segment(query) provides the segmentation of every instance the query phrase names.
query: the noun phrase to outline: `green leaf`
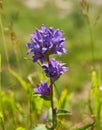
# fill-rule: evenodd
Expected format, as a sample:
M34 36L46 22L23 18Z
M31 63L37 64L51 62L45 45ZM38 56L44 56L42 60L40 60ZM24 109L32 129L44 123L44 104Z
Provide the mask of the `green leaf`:
M19 127L15 130L26 130L26 129L22 127Z
M52 116L52 109L51 107L48 111L46 120L47 122L46 123L46 127L50 130L52 130L53 125ZM54 113L54 125L56 128L57 122L56 113L55 115Z
M40 124L35 127L30 130L48 130L44 124Z
M73 114L72 113L64 109L59 109L57 113L57 116L65 116Z
M22 77L21 77L14 71L10 69L9 70L10 74L17 79L23 88L27 91L31 88L30 84L23 80Z
M18 110L21 115L22 113L23 115L24 111L20 104L18 103L14 104L16 105L17 112Z
M0 112L0 123L3 129L4 130L5 130L4 122L4 118L3 113Z
M38 96L36 97L35 98L35 107L37 114L41 114L43 105L43 99L42 99Z
M73 93L68 93L68 89L66 88L65 87L61 93L61 95L59 99L57 104L58 108L65 108L66 104L72 99L73 95Z
M2 113L0 111L0 122L4 123L4 118Z
M33 93L33 96L37 96L43 98L41 99L47 100L47 101L51 99L50 95L44 96L40 95L42 94L35 93L34 95Z
M96 115L94 117L97 123L99 122L100 124L101 110L102 104L101 106L102 102L101 95L100 85L101 81L100 68L98 72L94 70L92 72L92 84L89 94L89 103L88 103L91 114Z
M64 108L65 106L68 95L68 91L67 88L64 88L64 89L61 94L59 101L59 108Z
M90 130L88 129L94 126L94 123L90 123L92 124L88 124L80 128L74 130Z
M47 121L52 121L52 111L51 107L48 111L47 116Z

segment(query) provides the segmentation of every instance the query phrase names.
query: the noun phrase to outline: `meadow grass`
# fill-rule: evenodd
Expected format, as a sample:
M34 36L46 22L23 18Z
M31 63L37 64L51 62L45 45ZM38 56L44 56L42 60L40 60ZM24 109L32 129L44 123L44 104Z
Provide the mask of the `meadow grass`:
M7 46L9 50L9 56L11 64L16 64L15 61L15 57L13 56L14 50L11 43L10 38L10 34L8 33L12 30L7 30L5 29L10 29L14 30L17 36L18 43L17 47L19 60L21 64L22 65L19 65L24 67L23 64L25 61L23 57L25 56L26 50L25 43L30 40L29 39L29 34L35 30L35 29L40 27L40 25L44 23L47 26L54 26L55 28L59 28L63 30L64 34L67 39L66 48L68 48L69 52L68 56L67 57L63 56L63 60L67 62L70 67L70 74L67 75L69 82L72 80L73 81L70 85L66 84L66 85L71 86L76 86L71 88L75 89L80 88L81 90L81 88L86 81L86 80L90 80L87 74L87 67L88 63L90 65L92 61L91 51L90 42L90 36L87 24L84 19L84 18L81 13L80 9L80 5L77 4L73 6L79 7L76 9L72 9L70 14L67 15L61 18L57 8L56 7L52 7L52 5L46 6L45 8L33 10L29 9L23 5L19 2L10 0L11 1L5 1L3 5L3 22L5 30L5 31L8 31L6 35L7 41ZM97 62L101 62L102 57L101 50L101 31L100 29L102 25L101 24L101 17L98 22L94 28L93 27L93 31L95 46L95 63ZM94 13L95 11L96 16L100 14L97 12L101 12L101 6L98 10L98 7L92 7L95 8ZM3 55L5 55L3 49L3 44L0 48L2 52ZM72 72L76 74L71 77ZM94 15L93 11L94 10L90 11ZM94 19L93 16L91 20L92 20ZM93 24L95 23L92 21L92 25ZM26 72L23 76L27 74ZM32 70L28 68L28 70ZM84 71L83 73L83 69L84 67ZM81 80L79 80L80 78L81 76ZM5 58L2 59L5 60Z

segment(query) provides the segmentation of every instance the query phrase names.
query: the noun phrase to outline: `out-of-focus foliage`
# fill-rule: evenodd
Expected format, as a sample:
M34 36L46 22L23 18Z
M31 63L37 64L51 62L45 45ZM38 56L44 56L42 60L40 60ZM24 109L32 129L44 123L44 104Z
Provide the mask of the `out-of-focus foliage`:
M33 32L37 28L44 24L49 27L50 26L54 26L54 28L59 28L63 31L66 38L67 38L66 47L68 50L68 56L63 56L62 60L68 64L70 71L66 75L61 77L58 81L55 86L55 90L54 97L55 95L54 103L57 108L61 108L58 118L57 127L58 130L76 129L81 130L91 129L100 130L102 129L102 84L101 80L102 68L102 47L101 43L102 39L102 20L101 16L102 12L102 5L95 4L93 3L89 3L90 7L88 12L82 12L82 8L79 1L69 0L70 4L67 5L70 6L69 10L59 9L53 2L51 3L48 2L43 8L35 9L30 9L24 5L21 1L17 0L1 0L0 3L0 130L27 130L31 129L34 130L47 129L46 126L51 127L50 121L45 124L45 120L47 117L47 111L50 105L47 101L45 101L39 97L34 96L33 89L37 83L39 83L45 79L45 75L37 64L32 63L30 58L26 56L26 48L25 44L29 39L29 34ZM92 59L92 50L90 34L93 35L94 49L94 62ZM89 15L91 26L91 34L89 30L89 26L83 17L87 17ZM94 70L92 70L92 75L90 75L90 66L94 66ZM99 71L97 73L97 66L100 65ZM88 6L84 3L83 7ZM36 126L37 123L42 125ZM89 113L84 117L85 113ZM60 59L60 56L55 58ZM84 2L86 0L81 0ZM50 114L49 118L52 116ZM92 77L92 80L89 78ZM84 13L88 13L87 15ZM64 89L62 88L67 87Z
M101 84L100 70L97 72L94 70L92 72L92 85L89 92L88 103L90 112L93 117L94 122L96 123L96 127L97 129L101 129L102 128L101 123L102 118L101 120L102 117L102 93L100 88L101 86L100 82Z

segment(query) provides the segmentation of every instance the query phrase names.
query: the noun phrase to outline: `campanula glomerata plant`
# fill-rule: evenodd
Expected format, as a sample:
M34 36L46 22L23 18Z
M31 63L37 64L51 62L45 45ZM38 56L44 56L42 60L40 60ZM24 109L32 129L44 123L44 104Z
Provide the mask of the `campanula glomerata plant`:
M39 95L39 96L45 100L47 100L51 102L51 106L52 120L51 122L52 124L50 129L52 130L56 129L57 125L57 114L59 113L63 115L65 111L67 114L67 111L65 110L59 110L59 109L54 107L53 96L53 90L54 84L59 77L63 74L64 74L64 72L68 71L68 67L65 66L65 63L60 62L58 61L54 58L50 58L50 55L54 54L58 54L56 55L60 56L64 53L67 54L67 50L64 48L65 44L65 40L67 40L63 37L63 33L59 29L55 29L52 27L47 28L45 25L42 25L41 29L35 29L37 30L33 33L31 35L30 43L27 43L26 46L30 49L27 51L27 55L28 54L32 53L33 54L32 59L33 62L40 62L41 66L44 71L46 75L49 79L49 83L48 83L45 81L41 82L41 84L37 84L35 88L34 87L34 92Z

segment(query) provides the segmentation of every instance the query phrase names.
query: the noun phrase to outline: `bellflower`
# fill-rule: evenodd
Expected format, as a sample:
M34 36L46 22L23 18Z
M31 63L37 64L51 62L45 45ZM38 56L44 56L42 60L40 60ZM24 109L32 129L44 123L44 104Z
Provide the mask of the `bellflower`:
M53 57L52 59L50 59L48 64L43 64L42 66L44 69L47 77L50 77L51 81L52 82L54 82L57 78L61 77L59 76L61 75L65 72L68 71L68 68L64 66L66 64L64 63L56 61Z
M41 98L48 99L50 98L50 92L51 94L50 90L51 92L50 87L47 83L47 81L46 83L45 81L40 84L42 85L37 84L36 87L35 89L34 87L34 90L36 93L41 95L43 97Z
M42 63L48 58L50 54L58 54L59 56L63 53L67 53L67 51L64 47L65 43L65 38L63 38L63 34L59 29L55 29L52 27L46 28L46 26L44 25L42 25L41 30L37 29L36 30L35 32L31 34L31 39L30 43L28 43L26 44L29 49L27 52L27 54L32 53L33 53L33 57L32 57L34 62L37 62L35 61L40 60L41 64Z

